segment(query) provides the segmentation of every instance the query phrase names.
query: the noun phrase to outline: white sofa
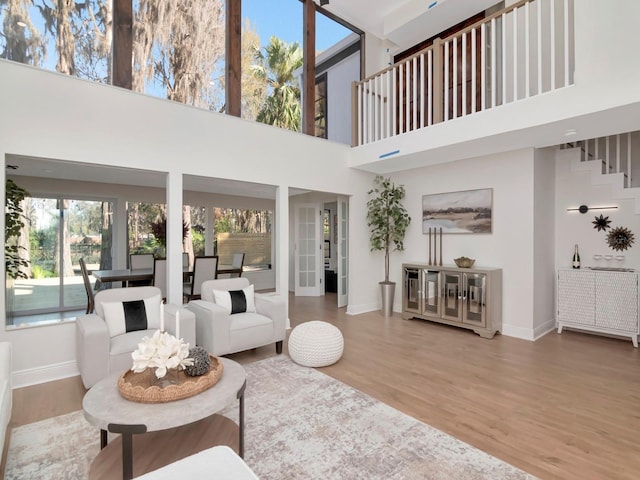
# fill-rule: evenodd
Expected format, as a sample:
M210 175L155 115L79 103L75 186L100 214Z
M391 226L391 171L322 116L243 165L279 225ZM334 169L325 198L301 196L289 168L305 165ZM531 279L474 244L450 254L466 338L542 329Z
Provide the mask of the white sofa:
M193 300L188 303L187 308L195 314L196 320L196 337L197 345L206 349L210 354L219 356L246 350L270 344L275 343L277 353L281 353L286 331L287 318L285 301L282 295L269 293L265 294L254 294L255 312L229 314L221 305L215 303L214 290L225 291L236 291L246 289L250 284L246 277L235 278L211 280L203 282L201 289L201 300Z
M0 342L0 453L4 447L4 443L9 422L11 417L12 405L12 382L11 378L12 372L12 345L8 342Z
M78 317L76 323L76 359L84 386L89 388L102 379L114 372L123 372L132 367L131 353L136 350L143 337L153 335L157 327L127 332L116 336L111 336L105 318L105 310L103 305L107 303L126 302L162 296L159 287L138 287L118 288L100 291L95 297L95 312ZM192 312L183 307L163 304L164 310L165 331L175 335L176 327L176 312L180 309L180 337L192 347L196 343L195 318Z

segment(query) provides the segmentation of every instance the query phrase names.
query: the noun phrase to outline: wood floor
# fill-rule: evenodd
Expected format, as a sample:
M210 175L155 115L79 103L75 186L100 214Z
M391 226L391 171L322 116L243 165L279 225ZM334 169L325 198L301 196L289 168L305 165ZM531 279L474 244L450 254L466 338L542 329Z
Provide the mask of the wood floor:
M344 355L338 363L320 370L422 421L543 479L640 479L640 381L639 354L629 341L567 331L560 335L552 332L534 343L498 335L492 340L483 339L469 331L418 320L402 320L398 314L388 319L376 312L351 317L335 307L335 294L329 294L324 298L290 297L290 317L293 325L316 319L332 322L342 330L345 340ZM15 390L12 427L80 409L84 390L78 377ZM242 364L275 355L275 348L270 346L229 356Z

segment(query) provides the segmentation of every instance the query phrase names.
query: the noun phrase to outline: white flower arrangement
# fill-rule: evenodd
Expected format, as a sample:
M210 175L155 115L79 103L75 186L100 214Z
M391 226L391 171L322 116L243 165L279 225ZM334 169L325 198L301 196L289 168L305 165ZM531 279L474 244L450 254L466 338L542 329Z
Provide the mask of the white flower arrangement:
M131 369L133 372L140 373L149 368L155 368L155 374L158 379L164 377L169 369L177 369L181 370L193 364L193 358L188 358L189 352L189 344L168 333L157 330L151 338L145 336L138 345L138 349L132 353L133 365Z

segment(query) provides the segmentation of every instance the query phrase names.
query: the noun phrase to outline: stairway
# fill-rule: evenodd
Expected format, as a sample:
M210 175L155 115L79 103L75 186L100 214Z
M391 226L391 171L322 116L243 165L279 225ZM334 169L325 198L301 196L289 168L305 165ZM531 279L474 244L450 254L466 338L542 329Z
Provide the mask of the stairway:
M610 185L613 199L635 199L635 213L640 215L640 131L633 132L625 133L560 145L560 150L568 150L564 153L571 156L571 171L591 171L591 184L596 185Z

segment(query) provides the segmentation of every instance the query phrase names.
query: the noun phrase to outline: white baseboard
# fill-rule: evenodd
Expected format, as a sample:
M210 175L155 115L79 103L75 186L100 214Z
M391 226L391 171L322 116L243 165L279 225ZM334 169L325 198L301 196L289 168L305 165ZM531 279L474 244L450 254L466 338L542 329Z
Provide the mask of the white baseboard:
M351 315L356 315L373 311L381 309L378 304L365 304L355 305L349 304L347 307L346 314Z
M556 330L557 326L556 325L555 319L552 319L539 326L534 329L534 340L537 340L544 336L552 331Z
M535 340L533 330L529 328L518 327L506 324L503 324L501 332L502 335L518 338L531 341Z
M19 388L66 378L79 375L79 371L75 361L49 365L40 367L13 372L12 377L13 388Z

